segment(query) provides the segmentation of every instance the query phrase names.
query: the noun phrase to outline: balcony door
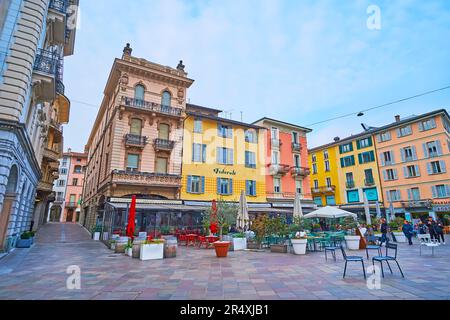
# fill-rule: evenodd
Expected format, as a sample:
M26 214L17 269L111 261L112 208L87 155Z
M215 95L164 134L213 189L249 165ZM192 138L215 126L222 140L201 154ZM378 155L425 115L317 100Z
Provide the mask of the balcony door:
M137 136L141 136L142 130L142 120L138 119L132 119L131 121L130 134L137 135Z
M167 174L168 166L168 159L166 158L161 157L157 157L156 162L156 173L163 174Z
M168 140L169 140L169 125L165 124L159 124L158 137L159 139Z

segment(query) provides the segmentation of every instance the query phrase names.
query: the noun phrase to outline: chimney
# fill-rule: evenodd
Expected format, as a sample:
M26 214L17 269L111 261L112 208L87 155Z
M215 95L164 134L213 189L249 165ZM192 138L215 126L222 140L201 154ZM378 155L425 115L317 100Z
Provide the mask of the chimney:
M334 140L336 142L340 141L340 137L335 137Z
M132 48L130 47L130 43L127 43L123 50L123 54L122 58L129 57L130 57L132 52Z
M398 122L402 121L401 120L400 115L396 115L395 117L395 121Z

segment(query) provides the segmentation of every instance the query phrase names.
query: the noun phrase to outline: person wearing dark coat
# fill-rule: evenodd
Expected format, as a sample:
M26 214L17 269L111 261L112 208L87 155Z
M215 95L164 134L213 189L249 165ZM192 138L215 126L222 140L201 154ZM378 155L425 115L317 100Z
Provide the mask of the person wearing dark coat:
M429 217L427 222L427 226L430 234L431 240L438 240L437 236L436 223L433 219L432 217Z
M388 231L388 225L385 218L382 218L381 221L380 227L380 231L382 234L381 240L381 244L388 241L387 233Z
M435 228L436 236L439 242L440 244L442 238L442 243L445 244L444 233L444 225L442 221L443 220L438 219L436 222Z
M413 228L409 221L405 220L403 225L402 230L404 234L408 240L409 245L413 245L412 239L413 233Z
M422 221L420 221L418 226L418 230L419 234L426 234L428 233L428 229L426 224Z

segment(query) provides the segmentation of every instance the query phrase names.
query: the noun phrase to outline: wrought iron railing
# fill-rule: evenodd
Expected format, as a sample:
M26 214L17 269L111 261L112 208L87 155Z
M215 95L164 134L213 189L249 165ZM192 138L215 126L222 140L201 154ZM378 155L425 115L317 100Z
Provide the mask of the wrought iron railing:
M306 176L310 175L311 171L310 168L302 167L295 167L295 166L291 168L292 175L302 176Z
M126 134L125 137L125 142L127 145L140 146L144 147L147 143L147 137L145 136L136 135L132 134Z
M327 193L334 193L336 189L336 186L332 185L333 186L327 186L323 187L313 188L311 190L312 194Z
M50 51L44 50L42 49L38 49L37 52L35 61L34 66L34 70L37 71L52 75L56 75L57 66L58 62L58 58L56 54Z
M301 144L297 143L292 143L292 149L293 151L297 151L297 152L301 151L302 147L301 148Z
M158 138L154 140L154 145L156 149L172 150L174 147L175 142L170 140L162 139Z
M346 188L349 189L353 189L355 186L355 182L353 181L347 181L346 184Z
M375 182L373 178L369 178L371 179L365 179L365 185L367 186L371 186L375 185Z
M53 9L62 13L65 14L67 13L67 9L69 5L69 1L67 0L51 0L49 6L50 9Z
M122 97L122 103L126 106L142 109L170 115L177 116L181 116L182 114L182 109L163 105L138 99L127 97Z

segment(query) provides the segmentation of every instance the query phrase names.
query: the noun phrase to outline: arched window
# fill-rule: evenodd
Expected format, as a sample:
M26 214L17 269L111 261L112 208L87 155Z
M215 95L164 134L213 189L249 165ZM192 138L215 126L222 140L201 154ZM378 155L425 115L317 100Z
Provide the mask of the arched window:
M136 85L135 90L135 98L136 100L143 101L145 96L145 89L143 85Z
M162 94L162 100L161 105L164 106L170 107L171 105L171 93L168 91L164 91Z

